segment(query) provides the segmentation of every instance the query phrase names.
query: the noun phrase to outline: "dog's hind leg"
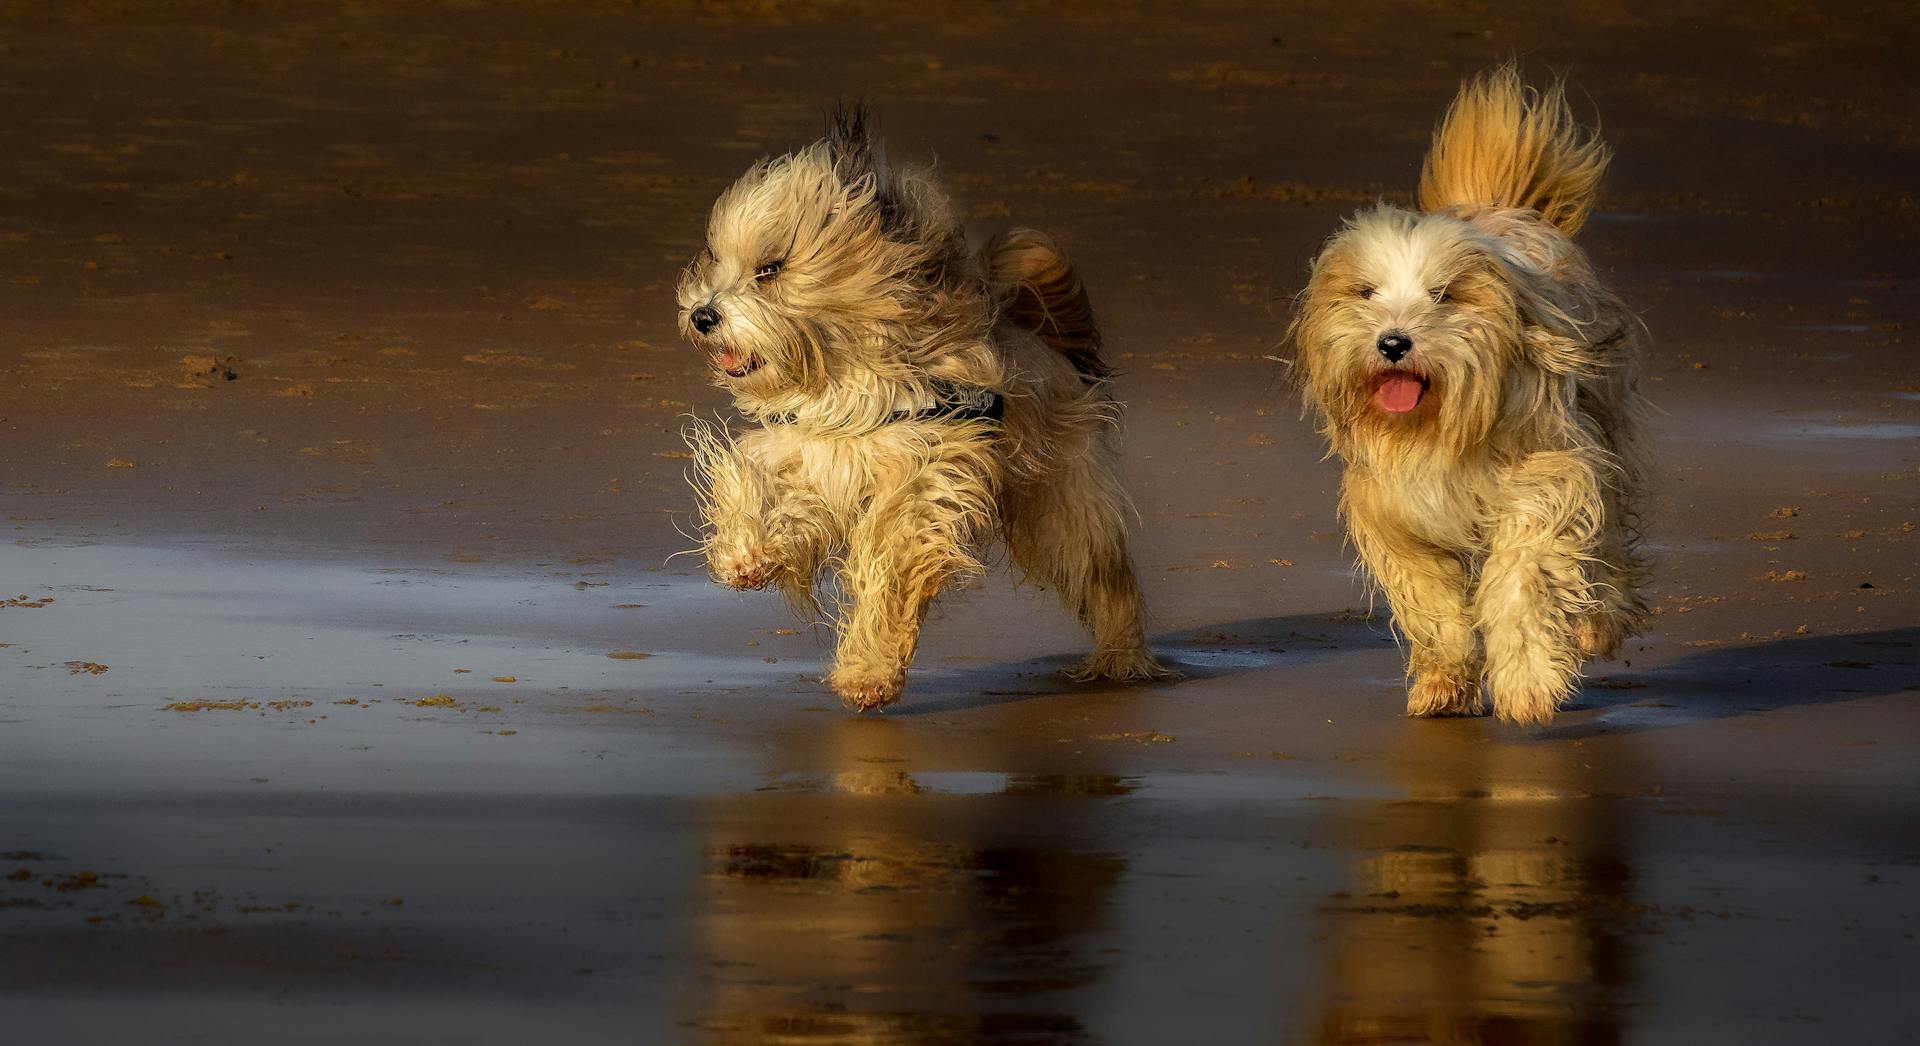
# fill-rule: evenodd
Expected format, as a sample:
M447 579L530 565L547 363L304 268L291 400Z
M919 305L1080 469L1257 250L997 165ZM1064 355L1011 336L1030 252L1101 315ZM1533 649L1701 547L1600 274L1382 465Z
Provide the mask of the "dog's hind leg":
M1060 472L1024 486L1013 500L1006 535L1011 556L1021 572L1056 591L1061 601L1093 634L1094 651L1068 674L1076 680L1164 680L1176 675L1158 663L1145 643L1143 600L1129 553L1127 527L1131 509L1105 448L1097 443Z
M991 532L994 513L990 472L980 466L984 456L974 441L955 441L932 446L933 458L905 480L873 498L849 536L840 586L839 642L828 682L849 708L858 711L881 708L899 699L915 651L921 625L932 599L953 578L978 573L982 567L973 551L981 537Z
M1649 610L1639 591L1648 571L1638 545L1638 536L1630 522L1623 519L1621 507L1610 499L1596 559L1586 565L1597 606L1582 615L1576 627L1577 646L1582 660L1610 659L1626 639L1640 631L1649 615Z
M1412 717L1473 715L1480 710L1476 640L1469 608L1468 575L1461 557L1413 536L1383 521L1348 489L1345 508L1353 543L1369 576L1388 599L1396 628L1409 644L1407 714Z
M1546 724L1577 685L1581 662L1576 630L1586 617L1601 609L1588 572L1596 557L1603 512L1593 465L1578 451L1537 452L1511 471L1503 486L1505 514L1495 527L1474 606L1486 648L1486 675L1498 717L1524 724Z

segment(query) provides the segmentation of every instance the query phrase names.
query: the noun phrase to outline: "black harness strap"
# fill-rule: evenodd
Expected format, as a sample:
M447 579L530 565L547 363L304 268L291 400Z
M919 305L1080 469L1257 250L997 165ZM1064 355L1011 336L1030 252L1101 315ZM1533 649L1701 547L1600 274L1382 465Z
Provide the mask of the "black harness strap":
M890 424L904 421L937 419L966 420L984 419L999 422L1004 419L1005 401L1002 395L990 389L964 386L937 381L932 383L936 396L935 403L925 407L891 412L885 421ZM765 424L791 424L797 420L795 413L762 414L759 419Z

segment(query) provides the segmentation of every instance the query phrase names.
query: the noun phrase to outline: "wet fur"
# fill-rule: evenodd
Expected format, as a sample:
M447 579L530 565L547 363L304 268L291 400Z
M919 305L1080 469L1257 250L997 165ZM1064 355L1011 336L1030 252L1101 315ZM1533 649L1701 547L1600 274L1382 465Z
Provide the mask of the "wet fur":
M1351 218L1317 258L1291 331L1297 352L1295 377L1332 450L1345 461L1340 508L1371 584L1386 595L1409 649L1410 715L1473 714L1489 695L1497 716L1525 724L1547 723L1576 687L1583 661L1610 656L1648 614L1638 590L1645 577L1636 510L1644 472L1640 446L1642 324L1597 278L1571 236L1585 222L1610 154L1598 138L1574 122L1560 86L1534 92L1509 65L1465 84L1435 135L1421 180L1418 213L1382 205ZM1419 405L1405 415L1390 414L1371 399L1381 372L1410 369L1429 383ZM1389 364L1375 344L1388 331L1407 331L1415 347L1399 364Z
M1141 599L1127 547L1131 505L1116 475L1117 414L1085 290L1062 252L1042 233L1016 229L969 253L948 200L925 170L893 168L880 156L863 112L839 110L822 142L755 165L718 199L710 217L707 247L683 275L678 291L682 333L714 358L757 368L731 376L716 362L717 383L754 424L741 432L699 423L690 430L707 561L715 581L739 589L778 587L797 608L812 611L828 592L839 639L828 682L850 708L862 711L889 705L901 695L929 604L949 583L981 573L984 547L998 534L1023 574L1053 589L1094 635L1095 651L1072 673L1079 679L1154 679L1168 676L1145 646ZM1004 397L1004 419L889 418L937 401L937 382L995 390ZM722 318L704 334L690 319L704 305Z

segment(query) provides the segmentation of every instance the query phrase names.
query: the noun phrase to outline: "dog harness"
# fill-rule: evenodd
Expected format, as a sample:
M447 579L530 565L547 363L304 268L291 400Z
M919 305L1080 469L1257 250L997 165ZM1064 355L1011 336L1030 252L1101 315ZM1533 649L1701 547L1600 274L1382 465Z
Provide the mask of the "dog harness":
M892 411L885 420L889 424L912 420L970 420L983 419L998 422L1004 420L1005 398L991 389L967 386L936 380L930 383L934 392L934 400L930 404ZM795 412L760 415L760 421L769 424L790 424L798 420Z

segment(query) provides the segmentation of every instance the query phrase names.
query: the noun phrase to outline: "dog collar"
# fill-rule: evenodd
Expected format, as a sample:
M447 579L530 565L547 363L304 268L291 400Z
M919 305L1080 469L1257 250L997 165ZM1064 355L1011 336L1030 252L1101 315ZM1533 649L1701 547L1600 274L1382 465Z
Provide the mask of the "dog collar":
M937 380L931 383L934 394L933 402L923 406L892 411L885 420L889 424L912 420L972 420L983 419L998 422L1003 420L1005 403L1002 395L988 388L964 386ZM797 412L761 414L758 419L767 424L791 424L798 420Z

